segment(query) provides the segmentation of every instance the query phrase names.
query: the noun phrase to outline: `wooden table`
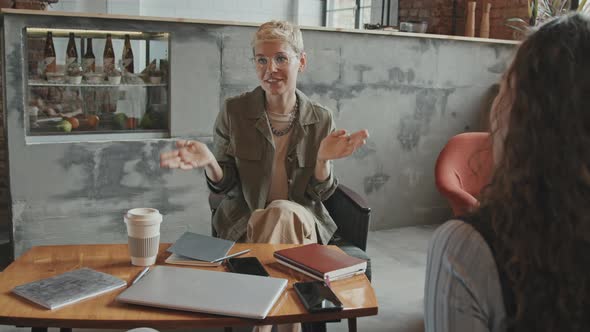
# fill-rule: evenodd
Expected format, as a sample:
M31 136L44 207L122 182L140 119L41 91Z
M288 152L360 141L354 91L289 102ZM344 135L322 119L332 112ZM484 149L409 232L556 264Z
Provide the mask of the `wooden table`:
M5 269L0 275L0 324L34 327L87 328L126 329L144 326L160 329L245 326L317 321L326 321L338 319L349 319L349 330L356 330L356 317L376 315L378 311L377 301L372 286L364 274L347 279L332 282L332 288L344 305L344 311L316 314L309 314L300 301L292 286L294 282L312 280L305 275L290 269L276 262L272 255L274 251L295 245L249 244L236 244L229 253L249 248L253 251L241 257L254 256L259 258L271 276L288 279L290 284L263 321L224 316L194 313L120 303L115 300L121 289L52 311L48 310L11 293L15 286L61 273L83 267L88 267L120 277L130 283L143 268L131 265L127 244L98 244L96 245L69 245L33 247ZM164 260L170 255L166 250L171 244L161 244L156 264L165 265ZM200 269L226 271L224 266ZM196 268L177 266L184 268Z

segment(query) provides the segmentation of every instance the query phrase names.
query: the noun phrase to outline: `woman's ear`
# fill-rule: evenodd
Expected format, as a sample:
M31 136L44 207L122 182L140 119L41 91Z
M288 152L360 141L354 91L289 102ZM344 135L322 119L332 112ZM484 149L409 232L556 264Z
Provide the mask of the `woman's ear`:
M299 62L299 66L298 70L299 72L303 72L305 68L307 63L307 59L306 54L305 52L301 52Z

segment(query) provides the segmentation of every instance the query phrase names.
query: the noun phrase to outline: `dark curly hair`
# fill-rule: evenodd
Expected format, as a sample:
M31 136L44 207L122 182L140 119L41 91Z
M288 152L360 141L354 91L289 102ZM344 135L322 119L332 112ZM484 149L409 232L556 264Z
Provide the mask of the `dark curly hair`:
M572 14L549 22L530 35L520 46L513 62L503 79L510 96L505 108L496 110L495 117L500 118L505 115L507 130L498 141L499 130L492 133L503 149L491 182L482 195L481 207L475 214L485 221L489 221L496 236L494 247L498 269L505 272L515 296L515 315L511 320L512 330L519 331L590 331L590 19L579 14Z

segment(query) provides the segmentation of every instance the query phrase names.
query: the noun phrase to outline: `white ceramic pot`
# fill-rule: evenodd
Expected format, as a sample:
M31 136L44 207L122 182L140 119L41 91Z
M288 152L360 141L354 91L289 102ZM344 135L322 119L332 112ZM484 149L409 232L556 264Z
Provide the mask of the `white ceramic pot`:
M109 76L108 79L109 83L112 84L120 84L121 82L121 76Z
M82 80L82 76L68 76L68 82L71 84L80 84Z

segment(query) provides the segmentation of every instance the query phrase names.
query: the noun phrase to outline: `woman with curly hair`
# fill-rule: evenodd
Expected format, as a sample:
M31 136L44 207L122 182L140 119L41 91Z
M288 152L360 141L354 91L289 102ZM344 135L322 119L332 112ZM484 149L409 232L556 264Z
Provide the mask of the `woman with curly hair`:
M425 331L590 331L590 19L576 14L551 21L529 36L520 46L513 62L502 80L500 90L492 106L492 130L495 170L491 183L483 192L480 208L470 215L445 223L436 231L429 248L425 290Z

